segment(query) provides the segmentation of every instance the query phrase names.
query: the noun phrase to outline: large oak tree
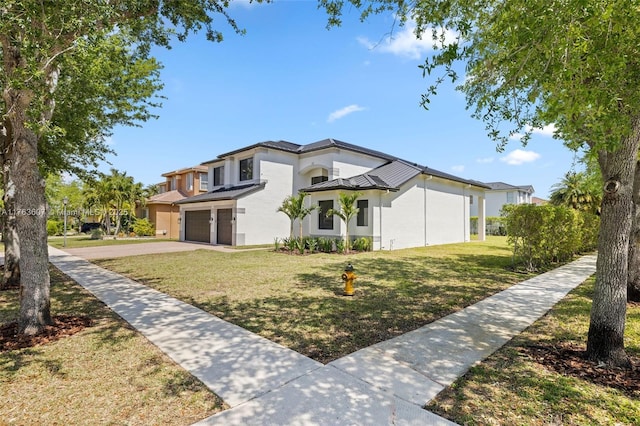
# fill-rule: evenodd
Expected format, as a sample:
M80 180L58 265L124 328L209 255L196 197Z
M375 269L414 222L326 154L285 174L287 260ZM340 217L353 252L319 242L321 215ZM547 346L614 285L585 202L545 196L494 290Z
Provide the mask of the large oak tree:
M214 28L214 17L221 17L234 31L239 30L226 12L229 2L225 0L162 1L158 0L123 0L99 1L67 0L61 8L61 2L48 0L5 0L0 7L0 87L2 94L0 144L2 149L3 177L6 205L19 254L21 296L20 300L19 331L26 334L37 334L51 322L46 224L47 208L41 168L78 168L99 158L92 154L83 158L83 153L105 152L102 140L106 127L103 120L134 121L148 116L145 101L151 93L136 93L137 101L132 101L127 86L133 80L153 93L156 87L155 68L148 55L151 44L168 45L173 36L182 41L193 31L204 30L209 40L220 41L223 35ZM124 55L128 57L126 69L118 68L103 88L113 90L103 97L97 109L90 89L97 79L113 70L104 67L118 62ZM81 117L84 110L93 112L89 119ZM101 67L96 55L106 55ZM97 126L86 126L90 120ZM65 83L70 91L65 94Z

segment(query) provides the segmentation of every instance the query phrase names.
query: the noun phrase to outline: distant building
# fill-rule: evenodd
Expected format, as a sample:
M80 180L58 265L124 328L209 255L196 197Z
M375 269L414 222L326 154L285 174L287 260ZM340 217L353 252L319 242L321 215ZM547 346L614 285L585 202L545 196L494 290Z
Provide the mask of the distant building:
M538 205L544 205L549 203L549 200L542 199L537 197L532 197L532 203Z
M483 184L489 187L485 194L485 213L486 217L491 217L500 216L500 212L503 206L507 204L528 204L533 203L533 198L534 188L530 185L512 185L502 182L490 182ZM472 197L470 208L471 212L471 216L478 216L478 204Z
M158 185L160 192L156 195L149 198L143 210L142 217L148 218L150 222L154 224L156 231L156 236L169 238L178 239L180 235L180 208L175 203L189 197L201 194L206 193L208 189L208 168L205 166L196 166L177 170L161 175L167 179Z

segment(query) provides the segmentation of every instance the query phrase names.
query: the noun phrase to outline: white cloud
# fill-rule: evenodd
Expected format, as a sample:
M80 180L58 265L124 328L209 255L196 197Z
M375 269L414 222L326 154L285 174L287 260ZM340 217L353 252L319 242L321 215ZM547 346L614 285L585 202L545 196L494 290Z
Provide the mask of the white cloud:
M550 123L552 124L547 125L542 128L534 128L528 125L524 127L527 133L531 133L533 135L537 134L548 137L553 137L556 130L555 123ZM516 133L509 138L512 140L519 140L525 135L518 133Z
M416 37L415 32L416 24L412 21L408 21L399 31L387 36L377 44L365 37L358 37L357 41L368 49L372 50L377 49L382 52L389 53L399 56L404 56L413 59L418 59L422 57L424 53L433 50L435 44L440 42L434 42L432 35L432 29L428 28L422 33L421 38ZM457 39L457 35L454 31L448 30L441 30L439 35L445 34L445 44L451 44Z
M495 160L494 159L493 157L487 157L483 158L480 158L476 159L476 162L482 164L486 164L491 163Z
M327 119L327 122L330 123L334 121L344 117L352 113L365 110L366 108L360 106L356 104L353 104L348 106L330 113Z
M531 151L516 149L500 159L500 161L507 163L509 165L520 165L531 162L535 161L541 157L537 152Z
M451 167L451 169L455 172L460 173L464 171L465 170L465 166L463 165L456 165Z

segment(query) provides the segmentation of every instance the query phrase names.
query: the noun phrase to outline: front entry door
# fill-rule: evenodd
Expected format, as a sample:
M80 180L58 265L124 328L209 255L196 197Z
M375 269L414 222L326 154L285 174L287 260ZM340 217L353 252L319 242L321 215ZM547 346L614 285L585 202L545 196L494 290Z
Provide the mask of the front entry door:
M218 209L217 212L217 244L232 245L232 209Z

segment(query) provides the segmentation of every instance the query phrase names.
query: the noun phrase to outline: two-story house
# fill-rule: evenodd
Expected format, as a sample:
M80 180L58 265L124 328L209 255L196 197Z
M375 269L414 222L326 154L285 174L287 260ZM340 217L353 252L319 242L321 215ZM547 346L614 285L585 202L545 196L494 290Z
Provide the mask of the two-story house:
M502 182L489 182L484 184L490 188L486 192L485 213L487 217L499 217L503 206L507 204L529 204L533 202L534 187L530 185L522 185L518 186L512 185ZM473 200L471 200L471 216L478 216L478 206L473 204Z
M147 218L154 224L157 236L175 239L180 238L180 208L176 203L182 200L208 191L208 167L200 165L193 167L185 168L162 174L166 181L158 184L159 190L158 194L149 198L146 202L142 216Z
M357 202L359 213L350 226L350 235L372 237L374 249L389 249L468 241L470 216L469 204L470 196L475 196L483 209L485 185L402 160L387 154L333 139L327 139L310 144L302 145L284 141L266 141L223 154L202 164L208 167L209 192L175 202L180 206L180 239L217 244L240 245L267 244L289 235L290 225L289 218L276 210L285 198L302 190L311 194L307 202L320 208L303 222L304 235L337 237L344 234L344 225L336 218L327 218L324 213L330 208L337 208L338 194L342 191L356 191L361 194Z

